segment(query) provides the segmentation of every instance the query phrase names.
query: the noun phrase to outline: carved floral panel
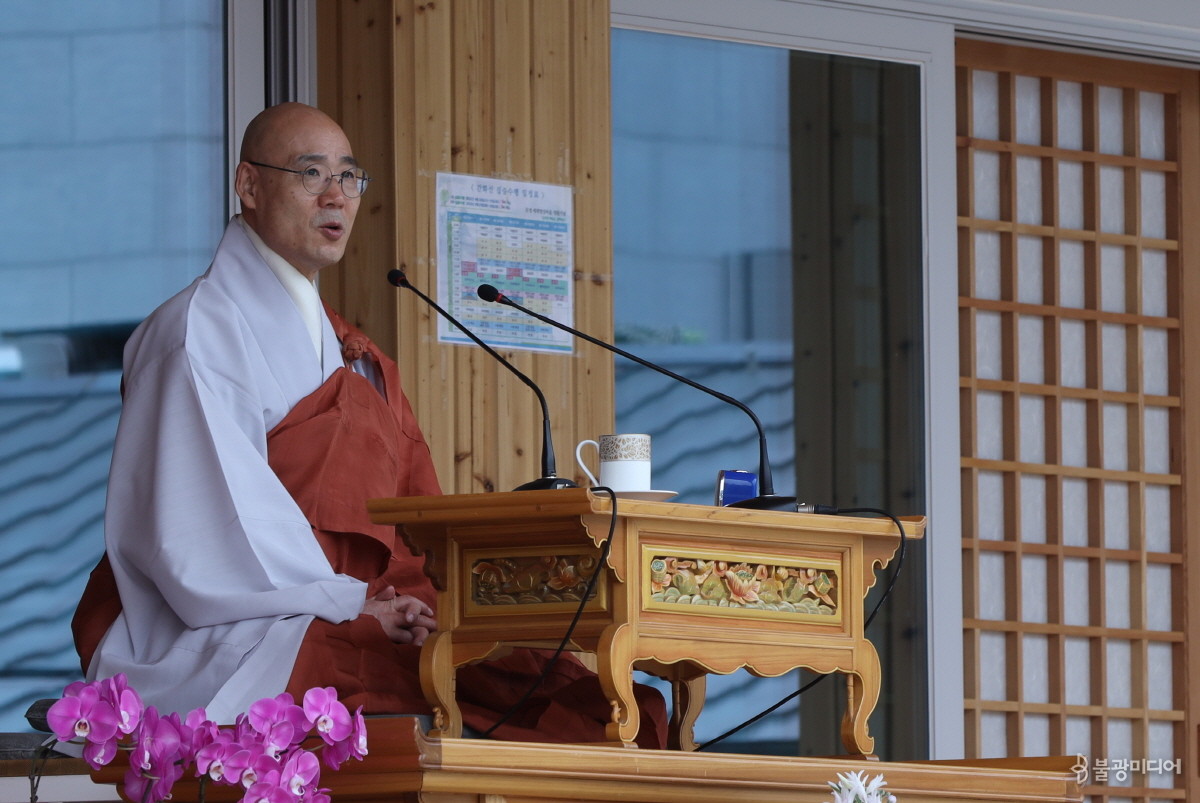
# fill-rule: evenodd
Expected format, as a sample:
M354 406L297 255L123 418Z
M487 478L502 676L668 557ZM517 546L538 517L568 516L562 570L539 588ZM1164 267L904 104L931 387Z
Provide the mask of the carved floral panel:
M482 556L476 556L469 560L470 571L469 586L471 604L482 606L537 605L557 603L578 603L582 598L588 582L597 569L598 556L595 552L586 554Z
M708 606L731 612L742 611L768 612L809 617L828 617L832 622L840 619L840 564L835 561L807 560L803 563L786 564L770 560L758 560L732 555L688 556L648 553L648 597L653 606Z

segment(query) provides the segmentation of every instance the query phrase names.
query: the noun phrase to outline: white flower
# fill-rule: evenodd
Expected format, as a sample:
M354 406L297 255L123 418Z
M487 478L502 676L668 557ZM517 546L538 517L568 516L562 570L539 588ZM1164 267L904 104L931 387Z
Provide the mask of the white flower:
M896 803L895 797L882 789L886 784L882 775L878 775L869 782L866 781L865 776L860 770L852 773L838 773L838 783L830 782L829 785L834 794L833 803Z

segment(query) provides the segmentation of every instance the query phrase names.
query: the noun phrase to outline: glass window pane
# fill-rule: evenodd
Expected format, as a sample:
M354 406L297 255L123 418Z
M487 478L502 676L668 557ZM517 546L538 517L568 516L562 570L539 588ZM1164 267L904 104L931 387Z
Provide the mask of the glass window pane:
M1138 93L1139 122L1139 136L1140 140L1139 155L1146 159L1166 159L1165 138L1165 96L1161 93L1142 91Z
M119 409L120 359L125 339L142 317L205 270L225 220L224 16L222 3L17 3L0 16L6 64L15 79L0 86L0 143L11 164L35 164L39 181L0 200L0 215L22 225L22 236L10 239L0 259L0 545L0 594L7 625L0 637L0 730L26 730L23 712L34 698L55 696L81 673L68 626L85 580L103 549L102 518L109 457Z
M1083 146L1083 125L1082 86L1079 82L1056 81L1057 99L1058 147L1065 149L1081 150Z
M1141 171L1140 223L1142 236L1156 238L1167 238L1167 216L1166 201L1168 194L1165 174L1157 171Z
M1042 160L1031 157L1018 157L1016 161L1017 219L1020 223L1039 225L1043 224L1042 201L1043 194L1042 179Z
M1042 397L1030 396L1022 396L1019 403L1020 447L1019 459L1023 462L1032 463L1045 463L1045 412L1046 402Z
M1016 75L1014 83L1014 88L1016 107L1016 141L1023 144L1042 145L1041 104L1041 79L1033 76Z
M774 491L825 503L912 507L923 472L900 481L895 458L922 443L909 425L897 428L885 412L901 398L914 410L908 421L921 420L921 332L920 152L918 67L703 38L616 29L612 33L614 316L616 340L630 351L748 403L762 421L769 441ZM620 359L616 364L616 421L619 432L649 432L654 436L655 486L679 492L678 501L712 505L718 470L757 469L758 451L751 422L737 409ZM722 704L711 699L704 715L733 725L751 713L745 695ZM976 281L999 294L999 251L993 247L991 266ZM924 716L893 713L923 728ZM899 393L893 388L899 376L912 384ZM890 109L909 108L895 120Z
M1167 296L1167 261L1165 252L1156 250L1144 249L1142 253L1142 311L1144 315L1163 316L1168 315Z
M1043 267L1043 242L1039 237L1019 236L1017 241L1018 275L1018 301L1031 304L1045 304Z
M1065 477L1062 481L1062 498L1063 544L1073 546L1084 546L1089 544L1088 495L1088 484L1086 480Z
M1077 241L1060 240L1058 252L1059 294L1058 305L1082 309L1086 304L1085 267L1085 250L1083 244Z
M1060 341L1060 382L1063 386L1080 388L1086 387L1087 350L1086 327L1082 321L1077 320L1063 319L1060 323L1059 337Z
M1091 692L1092 662L1091 658L1092 650L1089 638L1069 637L1064 640L1064 654L1065 658L1064 675L1072 680L1065 685L1065 702L1069 705L1092 705Z
M999 89L998 74L992 71L976 70L972 72L972 135L977 138L999 140Z
M978 520L976 524L977 537L983 540L1006 540L1007 523L1004 493L1004 475L999 472L989 471L979 471L977 478L977 496ZM1001 585L995 591L1002 591L1003 574L996 579ZM981 589L981 600L985 593L990 593L991 589ZM997 613L989 618L1003 618L1002 613ZM987 559L986 555L980 558L981 564ZM1002 604L998 610L1003 610Z
M1036 475L1021 475L1020 480L1021 504L1021 540L1032 543L1046 543L1046 479ZM1035 603L1031 600L1029 604L1035 604L1042 617L1039 621L1044 621L1046 600L1043 586L1041 600ZM1036 615L1027 611L1025 615L1029 617Z
M1102 385L1105 390L1116 391L1127 391L1127 337L1126 327L1121 324L1101 324L1101 347L1103 358L1102 370L1103 374Z
M1091 719L1086 717L1066 717L1066 739L1064 753L1070 755L1080 755L1091 756Z
M979 634L979 665L989 667L988 671L980 674L980 699L997 701L1007 699L1007 661L1006 648L1007 640L1004 634L986 631Z
M1047 715L1035 714L1028 714L1023 717L1023 755L1032 756L1050 755L1050 719Z
M1151 630L1168 631L1174 628L1173 616L1174 596L1173 591L1173 573L1170 565L1158 564L1151 564L1146 567L1146 628ZM1162 666L1152 663L1156 675L1160 672L1169 672L1169 664ZM1166 708L1170 706L1151 706Z
M979 557L978 572L979 618L999 621L1007 619L1007 606L1006 597L1010 582L1006 576L1005 559L1003 554L996 552L982 552ZM985 666L991 665L985 662Z
M1021 581L1020 620L1026 622L1047 623L1048 613L1047 559L1040 555L1022 555L1020 563ZM1026 636L1026 650L1030 649L1028 642L1031 637ZM1044 642L1041 647L1043 659L1045 655ZM1044 677L1045 670L1043 666L1042 672Z
M1158 552L1168 552L1172 551L1171 516L1171 489L1161 485L1147 485L1144 492L1145 500L1144 509L1150 512L1144 515L1145 525L1145 547L1147 551Z
M1000 200L1001 181L1000 176L1001 163L999 153L978 150L973 152L973 173L974 203L973 216L980 219L993 220L1002 219Z
M1062 465L1073 466L1086 466L1088 461L1087 434L1087 406L1085 402L1075 399L1064 399L1061 404L1061 445Z
M984 379L1003 379L1003 331L1001 314L990 311L978 311L975 315L976 328L975 335L975 376Z
M1105 532L1104 543L1107 548L1122 550L1130 548L1129 527L1129 484L1122 482L1104 482L1103 487L1104 525Z
M1103 436L1104 440L1103 455L1103 467L1110 470L1124 471L1128 469L1128 411L1125 405L1114 403L1107 403L1102 406Z
M1059 207L1058 209L1059 225L1064 228L1075 229L1084 229L1084 209L1082 201L1084 197L1083 166L1080 162L1062 161L1058 164Z
M1019 381L1037 384L1045 384L1045 371L1044 367L1045 345L1043 337L1045 319L1039 316L1021 316L1018 323L1019 341Z
M1126 282L1125 249L1117 246L1103 245L1100 250L1101 290L1100 308L1105 311L1118 312L1126 312Z
M1122 168L1106 166L1101 166L1099 172L1099 191L1101 212L1100 217L1100 231L1115 233L1124 233L1126 229L1125 221L1126 217L1125 173Z
M1131 603L1130 564L1122 561L1108 561L1105 565L1105 603L1106 615L1105 626L1109 628L1125 629L1131 627L1131 618L1130 613ZM1112 671L1110 666L1110 679L1112 676ZM1110 645L1114 642L1110 640Z
M1085 559L1071 557L1063 559L1063 623L1070 625L1088 625L1090 621L1090 610L1088 593L1090 586L1089 562Z
M981 231L974 234L975 244L974 260L975 268L975 280L974 295L979 298L997 300L1001 299L1001 245L999 233Z
M1153 327L1145 327L1142 332L1142 377L1143 389L1146 394L1165 395L1170 392L1169 375L1168 332L1164 329Z
M1123 90L1117 87L1101 86L1098 90L1099 111L1098 148L1099 152L1109 154L1122 154L1124 150Z
M977 401L975 415L977 439L975 457L991 460L1001 460L1005 458L1004 449L1004 398L1002 394L990 391L982 391L977 394Z
M1044 703L1049 702L1049 659L1048 655L1049 641L1045 635L1035 634L1028 634L1022 637L1023 654L1022 659L1022 692L1025 702ZM1033 755L1044 754L1034 751Z

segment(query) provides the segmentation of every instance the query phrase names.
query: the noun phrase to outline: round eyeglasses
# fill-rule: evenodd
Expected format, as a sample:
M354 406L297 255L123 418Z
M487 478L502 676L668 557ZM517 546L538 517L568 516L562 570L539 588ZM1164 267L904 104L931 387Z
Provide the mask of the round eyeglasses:
M370 179L366 172L360 168L353 168L335 174L323 164L312 164L302 169L298 170L275 166L255 161L247 160L249 164L295 174L300 176L304 189L312 195L322 195L329 187L332 180L337 180L344 195L350 198L359 197L365 190Z

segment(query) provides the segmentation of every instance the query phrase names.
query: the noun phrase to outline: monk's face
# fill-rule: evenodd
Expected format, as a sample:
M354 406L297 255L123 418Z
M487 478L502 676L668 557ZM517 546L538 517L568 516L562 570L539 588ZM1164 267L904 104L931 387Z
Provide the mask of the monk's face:
M289 104L268 116L267 120L252 136L249 130L235 182L245 220L270 248L311 279L323 268L340 260L345 251L361 199L345 196L340 182L332 179L319 195L308 191L300 175L249 163L254 160L278 168L302 171L314 166L324 166L335 176L357 165L346 137L338 125L317 109L297 104Z

